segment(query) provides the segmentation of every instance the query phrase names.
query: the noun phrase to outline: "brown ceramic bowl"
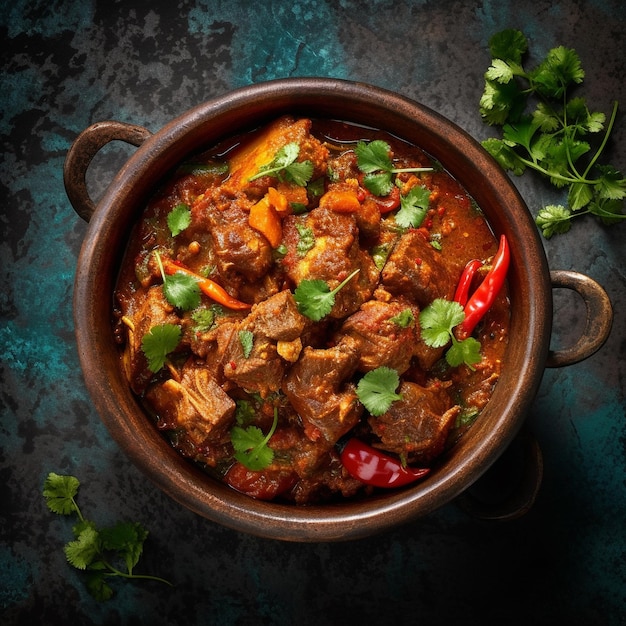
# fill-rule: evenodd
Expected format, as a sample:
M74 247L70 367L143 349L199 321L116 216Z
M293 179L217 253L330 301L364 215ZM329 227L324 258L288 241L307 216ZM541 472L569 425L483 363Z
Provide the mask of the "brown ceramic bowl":
M141 127L106 121L86 129L73 144L65 165L66 190L76 211L90 222L79 259L75 282L74 309L77 344L86 383L99 414L121 448L163 491L191 510L225 526L261 536L292 541L332 541L362 537L424 516L463 493L503 454L520 429L547 364L564 365L586 358L603 344L611 324L611 307L602 288L586 277L570 272L550 273L536 227L524 203L508 177L475 140L442 116L406 98L365 84L329 79L286 79L242 88L192 109L153 134ZM504 233L511 244L512 264L509 275L512 314L509 344L501 378L479 420L447 454L429 477L415 486L341 504L302 507L254 500L215 481L177 453L156 429L131 392L120 367L118 349L112 335L112 292L129 231L152 193L173 168L191 154L243 130L251 129L284 113L345 120L385 130L414 143L435 157L468 191L484 211L496 235ZM589 323L581 340L567 352L549 353L553 285L577 290L587 303ZM139 147L114 179L96 208L91 200L84 180L88 164L100 148L111 140L121 140Z

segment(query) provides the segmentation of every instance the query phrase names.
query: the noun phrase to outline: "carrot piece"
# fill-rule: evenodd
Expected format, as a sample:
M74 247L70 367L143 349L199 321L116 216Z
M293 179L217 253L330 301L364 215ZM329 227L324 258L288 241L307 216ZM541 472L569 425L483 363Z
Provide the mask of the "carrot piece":
M282 224L277 212L270 202L268 193L264 197L251 207L248 220L250 226L265 236L273 249L280 245L282 238Z
M355 191L349 190L330 190L320 197L319 207L329 209L336 212L343 213L353 213L359 211L361 205Z
M282 193L273 187L268 188L267 196L270 204L280 216L285 215L289 212L290 206L287 197Z

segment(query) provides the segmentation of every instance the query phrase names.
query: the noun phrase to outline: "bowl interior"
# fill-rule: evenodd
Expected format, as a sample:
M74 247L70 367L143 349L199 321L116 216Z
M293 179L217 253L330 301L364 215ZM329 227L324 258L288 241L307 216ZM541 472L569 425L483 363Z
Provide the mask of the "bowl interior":
M505 173L469 135L435 112L401 96L368 85L329 79L287 79L243 88L189 110L148 139L117 174L92 217L78 263L75 286L74 307L77 344L86 383L97 410L116 441L129 456L159 487L184 506L218 523L257 535L293 541L330 541L363 537L422 516L445 504L466 489L498 458L518 431L540 381L547 355L551 318L551 293L548 269L537 230L524 203ZM285 113L344 120L385 130L419 146L438 160L468 191L486 215L496 235L505 233L511 245L512 265L509 274L512 313L509 345L501 379L482 415L427 479L412 487L346 503L305 507L258 501L238 493L206 476L202 471L181 457L156 430L130 391L119 365L119 355L111 332L112 290L129 232L147 200L170 170L187 156L232 135L256 127Z

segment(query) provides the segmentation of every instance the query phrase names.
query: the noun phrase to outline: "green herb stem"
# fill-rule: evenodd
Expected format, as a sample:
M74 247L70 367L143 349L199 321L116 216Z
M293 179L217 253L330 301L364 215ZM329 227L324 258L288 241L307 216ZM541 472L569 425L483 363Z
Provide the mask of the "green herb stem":
M430 172L434 171L434 168L430 167L416 167L412 168L392 168L389 173L411 173Z
M618 102L614 100L612 111L607 128L605 132L604 137L599 147L594 156L590 161L583 175L585 178L589 172L592 168L600 156L606 146L608 140L613 128L617 116L618 106Z
M107 560L102 558L101 560L102 564L108 568L109 572L103 572L103 575L112 577L115 576L130 579L137 579L150 580L164 583L171 587L175 586L169 581L157 576L142 574L136 574L128 572L124 572L111 565Z

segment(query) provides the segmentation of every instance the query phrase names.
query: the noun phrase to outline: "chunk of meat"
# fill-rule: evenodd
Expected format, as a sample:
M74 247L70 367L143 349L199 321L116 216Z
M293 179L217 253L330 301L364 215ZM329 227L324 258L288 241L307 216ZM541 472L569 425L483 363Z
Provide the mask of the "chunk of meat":
M253 194L256 187L261 196L266 191L263 179L252 181L248 180L258 173L261 167L272 162L279 150L289 143L296 143L300 146L297 161L301 162L309 160L313 165L313 179L326 174L326 165L328 157L328 149L309 133L313 122L308 119L301 119L294 121L292 117L284 116L266 127L262 132L256 134L251 141L246 142L229 156L230 175L226 185L232 188L246 191Z
M409 368L415 345L418 340L417 320L419 313L418 309L398 300L387 302L376 300L369 300L355 313L346 319L338 334L351 338L359 357L358 371L366 372L381 366L387 366L402 374Z
M370 255L359 247L359 233L354 215L337 213L329 209L313 209L307 216L289 216L284 221L284 242L288 251L283 261L288 277L297 285L304 280L324 280L332 291L357 268L360 272L336 294L334 306L329 314L330 318L340 319L358 310L361 304L370 298L378 279L379 273ZM309 246L303 245L308 240Z
M193 442L199 445L208 437L225 428L229 425L235 410L235 403L218 384L207 367L199 363L184 368L180 381L171 378L150 388L146 393L146 398L160 419L168 424L172 428L184 428Z
M285 290L254 306L245 323L255 333L271 339L289 342L300 337L307 323L307 319L299 311L292 292Z
M249 355L245 356L240 336L240 331L232 333L223 356L223 373L225 378L247 391L252 393L256 392L265 398L269 393L278 391L285 371L285 363L277 351L276 342L261 336L254 336L252 350Z
M134 299L130 301L120 300L120 308L122 315L122 322L126 329L126 340L122 357L122 363L125 374L134 392L141 394L154 375L148 368L148 362L142 350L142 340L152 327L163 324L180 324L180 319L176 314L174 308L166 299L161 285L156 285L145 290L137 290Z
M402 236L390 255L382 271L382 283L388 291L395 295L401 295L414 301L423 309L436 298L451 299L454 293L455 283L444 263L443 254L434 249L418 230L410 230Z
M192 212L201 214L200 219L204 219L205 227L210 233L219 273L227 276L229 272L237 272L252 281L260 278L268 271L272 264L272 249L266 238L259 232L249 225L248 214L244 207L234 200L230 201L224 208L220 204L222 192L221 188L204 197Z
M288 291L283 291L254 306L250 314L232 329L224 345L222 360L224 377L246 390L260 393L263 398L280 388L287 361L292 362L297 360L302 344L298 341L307 323L306 319L298 310L292 294ZM244 355L240 332L250 332L252 336L252 349L248 356Z
M347 382L357 369L358 355L350 345L343 343L331 348L323 349L305 348L301 357L291 368L284 381L282 389L303 422L305 433L313 441L321 435L332 445L358 423L363 410L356 394L356 387L351 383Z
M402 399L394 402L386 413L378 417L370 416L369 423L374 434L380 438L380 443L376 446L402 456L410 462L429 463L444 450L448 434L461 410L460 406L453 404L444 385L440 383L427 387L423 387L415 383L404 381L398 391Z

